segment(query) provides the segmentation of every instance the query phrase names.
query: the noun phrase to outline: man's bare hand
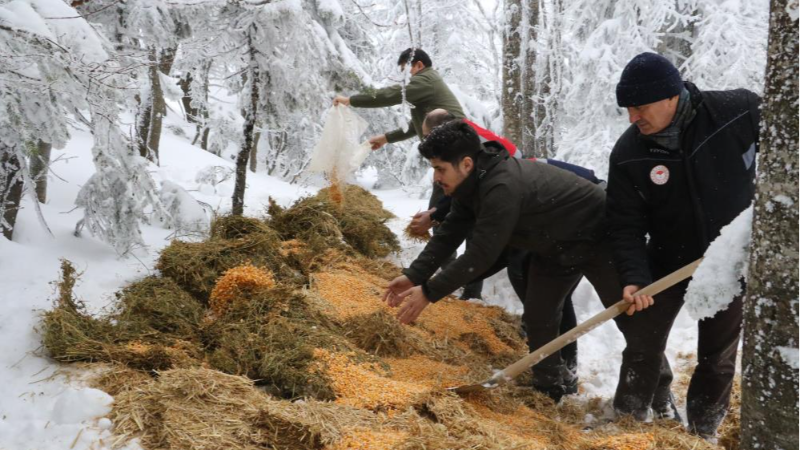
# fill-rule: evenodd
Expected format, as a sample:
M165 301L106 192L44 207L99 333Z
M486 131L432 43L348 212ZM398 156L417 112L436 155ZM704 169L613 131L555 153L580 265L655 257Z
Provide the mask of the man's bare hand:
M388 286L383 296L383 300L391 307L397 307L402 301L402 297L399 295L414 287L414 285L407 276L402 275L392 280Z
M436 211L435 207L425 211L423 211L416 214L413 217L409 227L411 231L415 234L420 235L427 233L432 226L431 214Z
M371 149L374 151L379 149L388 143L387 139L385 134L383 135L374 136L369 139L369 143L371 144Z
M424 293L421 286L415 286L399 295L400 299L404 299L403 304L397 314L397 319L403 324L408 324L413 323L427 306L431 303L427 298Z
M624 287L623 292L623 299L632 304L626 311L627 316L633 315L637 311L641 311L654 304L654 300L652 296L646 295L633 295L641 289L638 285L629 285Z
M344 96L338 95L334 97L333 104L335 106L342 105L346 106L350 106L350 98Z

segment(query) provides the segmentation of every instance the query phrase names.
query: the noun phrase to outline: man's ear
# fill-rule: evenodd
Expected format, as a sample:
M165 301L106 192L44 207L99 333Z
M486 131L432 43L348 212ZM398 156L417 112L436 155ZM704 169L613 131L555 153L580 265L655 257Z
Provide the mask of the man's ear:
M461 163L461 167L467 172L471 172L473 170L474 166L474 161L472 157L468 156L467 156L462 159Z
M418 62L414 63L414 68L417 70L415 71L419 71L425 68L425 66L423 62L421 61L416 61Z

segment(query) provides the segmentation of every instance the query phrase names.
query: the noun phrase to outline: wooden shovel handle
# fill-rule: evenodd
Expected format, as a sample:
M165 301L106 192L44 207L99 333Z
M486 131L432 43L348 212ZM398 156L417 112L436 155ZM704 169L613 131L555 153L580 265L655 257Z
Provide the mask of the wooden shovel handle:
M499 375L505 382L515 378L524 371L533 366L595 328L623 313L630 307L631 303L621 300L615 304L553 340L507 367ZM694 272L701 262L701 258L656 281L635 293L635 295L646 295L653 296L692 276Z

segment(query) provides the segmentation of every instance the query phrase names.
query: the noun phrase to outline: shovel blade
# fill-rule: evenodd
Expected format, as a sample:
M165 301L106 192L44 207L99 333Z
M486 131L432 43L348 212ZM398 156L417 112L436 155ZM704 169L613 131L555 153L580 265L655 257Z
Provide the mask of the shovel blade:
M455 387L451 387L446 390L453 392L459 395L463 395L472 393L489 391L499 386L499 383L494 379L490 379L481 383L468 385L464 385Z

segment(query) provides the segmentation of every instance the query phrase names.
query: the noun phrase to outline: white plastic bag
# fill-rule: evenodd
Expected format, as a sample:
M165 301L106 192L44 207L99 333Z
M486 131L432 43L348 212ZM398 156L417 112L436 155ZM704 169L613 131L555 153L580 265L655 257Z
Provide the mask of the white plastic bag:
M367 122L350 108L342 105L338 105L330 108L326 113L323 131L319 141L315 146L309 166L309 170L313 172L321 172L344 181L355 173L367 157L371 150L369 142L359 143L361 136L368 126Z

